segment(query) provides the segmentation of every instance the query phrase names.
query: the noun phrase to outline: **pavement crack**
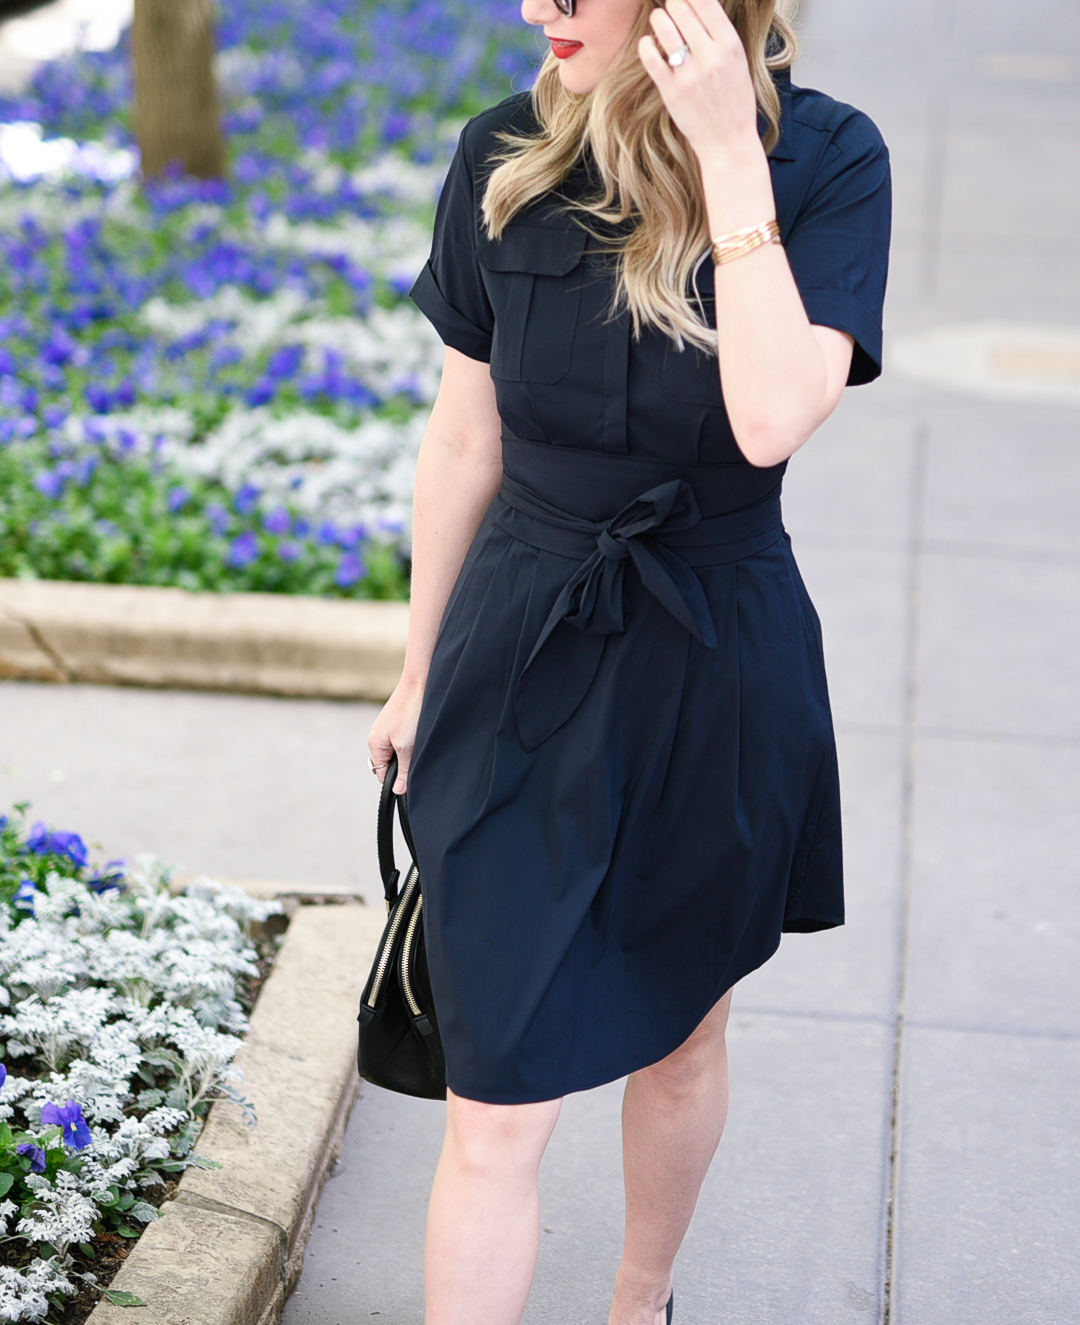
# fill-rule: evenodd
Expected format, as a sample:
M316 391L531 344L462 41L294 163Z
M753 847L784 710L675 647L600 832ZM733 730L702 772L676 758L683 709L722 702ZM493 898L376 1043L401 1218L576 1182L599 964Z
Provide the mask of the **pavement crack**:
M929 427L924 423L917 426L914 439L906 581L905 655L904 659L903 766L901 857L899 875L900 889L893 1056L889 1110L889 1145L885 1200L883 1325L896 1325L895 1291L901 1148L902 1076L906 1026L913 875L913 844L919 688L919 660L929 441Z

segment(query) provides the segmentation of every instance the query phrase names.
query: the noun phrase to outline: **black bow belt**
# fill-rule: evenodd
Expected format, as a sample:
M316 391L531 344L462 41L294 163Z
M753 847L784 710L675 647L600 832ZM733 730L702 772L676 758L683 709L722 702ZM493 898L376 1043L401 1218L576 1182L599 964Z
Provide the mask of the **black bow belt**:
M754 506L720 516L702 519L692 486L682 478L656 485L627 504L609 520L597 523L579 518L543 500L525 484L506 476L491 517L511 534L533 546L580 563L567 578L527 658L515 691L514 706L520 735L526 749L534 749L566 721L582 702L595 676L606 637L625 631L624 575L627 562L631 562L646 588L687 631L707 648L717 648L716 631L704 589L693 567L731 563L763 549L783 536L779 493Z

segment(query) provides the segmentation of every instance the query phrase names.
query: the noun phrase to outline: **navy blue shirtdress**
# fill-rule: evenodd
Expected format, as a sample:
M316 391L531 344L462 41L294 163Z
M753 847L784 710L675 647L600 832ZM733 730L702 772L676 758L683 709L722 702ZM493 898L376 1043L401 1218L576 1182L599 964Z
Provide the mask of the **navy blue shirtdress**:
M527 93L518 93L471 119L463 130L437 206L432 253L410 294L448 345L491 366L503 436L504 481L472 544L443 616L423 701L408 796L422 877L428 962L450 1086L458 1095L499 1104L537 1101L596 1086L659 1060L680 1045L724 992L776 951L782 931L813 931L844 923L838 772L819 626L780 520L782 465L755 469L741 456L725 412L716 359L649 329L635 342L626 315L605 322L614 277L599 244L558 204L594 183L585 160L558 189L518 213L497 242L484 236L479 208L497 130L534 128ZM850 383L878 376L890 222L890 162L879 132L866 116L815 91L795 87L780 74L781 136L770 161L782 241L811 322L847 331L856 340ZM713 265L704 253L690 292L715 327Z

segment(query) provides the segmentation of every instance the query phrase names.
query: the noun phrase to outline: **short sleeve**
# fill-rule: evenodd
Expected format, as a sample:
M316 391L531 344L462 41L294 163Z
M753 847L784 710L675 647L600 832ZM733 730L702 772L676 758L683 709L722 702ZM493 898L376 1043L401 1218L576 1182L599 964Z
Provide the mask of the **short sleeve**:
M880 375L882 360L882 320L891 230L891 176L888 150L869 118L857 113L843 123L833 137L785 242L785 251L811 323L835 328L851 335L856 343L848 384L868 383Z
M466 149L467 124L461 134L438 200L434 225L431 255L409 292L409 296L435 327L444 343L476 360L490 362L494 316L476 258L478 228L480 215Z

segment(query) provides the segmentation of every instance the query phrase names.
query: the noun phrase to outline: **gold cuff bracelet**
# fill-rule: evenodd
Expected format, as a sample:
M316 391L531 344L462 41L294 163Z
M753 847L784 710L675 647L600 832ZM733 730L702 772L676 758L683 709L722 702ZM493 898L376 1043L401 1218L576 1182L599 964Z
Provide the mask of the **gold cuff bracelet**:
M774 220L750 226L718 237L712 241L712 255L715 265L723 265L745 255L764 244L780 242L780 231L778 222Z

